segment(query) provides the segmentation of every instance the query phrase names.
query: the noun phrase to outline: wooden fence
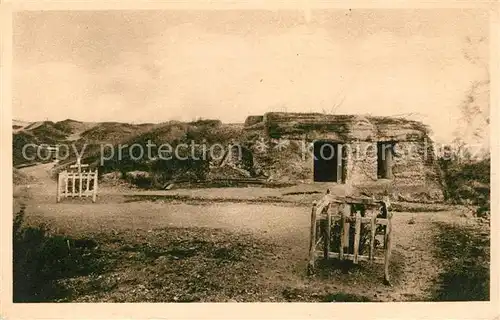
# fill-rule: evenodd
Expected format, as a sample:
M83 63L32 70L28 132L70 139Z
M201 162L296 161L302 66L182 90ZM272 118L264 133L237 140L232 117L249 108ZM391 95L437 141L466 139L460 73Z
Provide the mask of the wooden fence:
M58 177L57 192L57 202L61 202L61 199L69 197L71 198L80 197L78 198L87 197L92 197L92 202L96 202L98 187L98 170L96 169L93 171L90 169L82 171L80 167L79 170L71 171L66 170L59 173Z
M392 214L389 210L389 203L385 201L379 201L369 198L352 198L336 199L327 194L323 199L313 205L311 216L310 243L308 270L310 274L314 273L315 262L316 258L321 256L325 259L334 258L342 260L351 260L356 264L360 261L379 262L384 261L384 278L386 283L390 285L389 268L391 253L392 231ZM383 257L377 256L376 239L378 235L383 235ZM368 255L360 254L360 244L363 244L363 249L368 247ZM341 229L339 238L333 237L332 231ZM365 240L369 240L368 245Z

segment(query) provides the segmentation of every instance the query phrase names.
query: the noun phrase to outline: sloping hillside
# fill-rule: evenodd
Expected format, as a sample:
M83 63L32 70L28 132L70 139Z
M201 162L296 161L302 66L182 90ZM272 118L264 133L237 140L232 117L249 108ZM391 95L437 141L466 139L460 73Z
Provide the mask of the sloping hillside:
M70 119L67 119L62 121L55 123L54 127L64 132L70 134L65 138L69 141L75 141L80 139L82 133L87 131L98 125L97 123L91 122L82 122Z
M32 163L41 162L42 158L45 158L45 152L40 151L37 157L37 151L36 146L39 146L43 144L54 144L62 141L56 138L63 137L57 131L55 132L49 129L47 130L42 129L34 132L22 130L16 133L13 133L13 165L15 166L28 164Z
M127 139L135 135L140 134L153 128L155 124L146 124L134 125L126 123L110 122L103 122L90 128L86 130L81 133L81 139L88 143L116 143Z
M57 127L55 123L50 121L46 121L38 126L34 128L29 129L29 132L33 133L36 137L45 137L50 143L54 143L60 141L65 141L70 132L61 129Z
M86 144L88 150L96 149L97 145L103 143L110 143L115 144L150 129L153 125L132 125L124 123L96 123L84 122L69 119L57 122L48 121L28 123L23 123L13 122L13 159L14 165L24 164L38 161L28 159L36 155L36 148L26 148L26 156L23 156L23 147L29 144L38 146L44 144L52 145L59 144L68 145L70 154L67 161L74 161L76 158L73 148L73 144L79 152Z
M35 122L28 125L13 133L26 134L34 136L41 143L53 144L59 142L65 141L67 138L73 131L70 127L63 125L63 122L59 122L55 123L51 121L44 121L42 122Z
M232 139L241 139L242 132L242 125L226 125L217 120L202 120L186 123L174 121L153 125L131 125L121 126L115 123L101 124L81 136L93 142L101 141L107 144L101 148L97 148L91 143L86 149L83 161L100 167L102 173L120 171L123 177L128 177L127 172L142 172L149 177L148 184L152 187L162 187L171 180L194 181L205 180L210 172L210 165L215 163L208 152L204 157L203 149L207 150L216 143L223 147L217 150L216 165L219 165L225 154L224 146L228 146ZM178 157L173 156L167 159L159 154L163 145L171 147L173 152L181 143L187 146L178 149ZM139 157L140 148L132 148L133 145L142 147L144 155ZM121 134L117 135L114 129L118 129ZM148 144L150 150L148 155Z
M31 123L31 122L21 120L13 119L12 122L12 129L14 133L19 131L32 124Z
M76 133L74 132L70 137L71 143L76 149L78 153L83 153L82 161L85 163L99 163L101 149L105 149L109 146L113 146L113 149L118 148L134 137L149 131L157 125L153 124L143 124L133 125L128 123L108 122L88 124L85 126L80 126L80 128L87 129L78 133L78 137L75 137ZM62 166L75 162L77 157L76 151L72 150L67 158L66 156L61 162Z
M44 144L53 145L59 143L64 143L71 132L56 125L58 124L51 121L45 121L43 122L35 122L13 131L13 162L14 166L25 164L40 162L41 158L45 157L45 153L40 153L41 157L37 157L37 152L36 147ZM23 148L25 149L23 155Z

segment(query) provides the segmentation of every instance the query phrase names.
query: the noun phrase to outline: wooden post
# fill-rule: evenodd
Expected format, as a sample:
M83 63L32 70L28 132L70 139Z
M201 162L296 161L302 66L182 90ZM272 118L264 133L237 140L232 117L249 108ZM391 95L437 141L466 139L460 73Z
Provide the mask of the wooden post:
M358 262L359 247L361 228L361 216L360 212L356 212L355 223L355 229L354 246L354 250L353 255L354 253L353 261L356 265Z
M317 204L313 202L313 205L311 213L311 220L310 235L309 256L308 268L308 272L310 275L314 273L315 256L316 244L316 212Z
M346 254L348 254L349 248L349 222L347 222L347 219L350 214L350 205L346 203L344 203L341 212L341 219L340 223L341 227L340 244L339 251L339 259L342 260L344 259L344 249L347 248Z
M93 193L92 202L95 203L96 201L97 192L98 188L98 170L96 167L94 174L94 182Z
M86 173L86 184L85 197L88 197L89 196L90 182L91 176L92 178L91 172L89 169Z
M77 162L76 164L78 176L79 182L78 187L79 185L78 195L80 198L81 192L80 194L81 190L81 158L79 157L77 158ZM74 173L75 179L76 181L76 173ZM76 197L76 193L74 189L74 191Z
M58 173L57 189L57 193L56 202L59 203L61 199L61 177L62 179L61 173Z
M370 242L369 259L371 263L374 259L375 239L376 234L376 230L377 226L375 222L376 220L377 215L372 210L372 216L370 222Z
M68 171L64 170L63 174L64 180L64 190L63 197L67 197L68 195Z
M344 236L344 240L345 252L346 254L350 254L350 223L347 218L348 217L352 216L351 215L352 206L349 204L347 204L345 208L345 214L346 218L344 222L344 231L345 229Z
M389 266L391 254L392 238L392 213L388 212L387 217L387 226L385 236L385 249L384 270L384 281L387 285L391 285L390 281L389 270Z
M324 234L324 259L328 259L329 252L330 252L331 232L331 206L329 205L326 210L326 218Z
M76 182L75 175L74 171L71 175L72 185L72 196L73 198L76 194L75 190L76 188Z
M79 195L80 199L82 196L83 179L83 177L81 169L80 168L78 173L79 177Z

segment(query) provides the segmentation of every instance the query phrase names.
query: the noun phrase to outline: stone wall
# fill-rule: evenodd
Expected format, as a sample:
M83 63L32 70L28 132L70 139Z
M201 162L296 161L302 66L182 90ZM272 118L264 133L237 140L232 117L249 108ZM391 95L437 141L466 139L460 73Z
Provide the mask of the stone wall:
M414 184L419 185L425 183L425 152L421 143L399 142L396 145L396 152L393 161L393 170L394 180L401 184L410 185Z
M326 139L346 142L353 141L382 141L386 140L403 141L418 141L425 137L428 132L428 128L420 122L399 118L366 116L360 115L333 115L317 113L289 113L271 112L264 115L262 121L266 135L272 138L278 138L294 140L307 139L305 140ZM250 123L254 125L254 117L249 117L246 122L251 126Z
M377 180L377 144L373 142L365 142L361 141L350 144L345 147L349 150L347 160L347 174L346 183L356 186L364 184L368 182L372 182Z
M439 170L436 166L432 154L428 154L429 150L424 142L406 142L397 142L395 146L395 152L392 163L392 167L393 179L378 179L377 174L377 146L376 142L358 142L351 145L347 163L347 175L346 184L350 185L356 188L363 189L372 194L381 194L386 193L392 196L393 199L399 199L421 201L427 200L438 201L443 200L443 194L438 171Z

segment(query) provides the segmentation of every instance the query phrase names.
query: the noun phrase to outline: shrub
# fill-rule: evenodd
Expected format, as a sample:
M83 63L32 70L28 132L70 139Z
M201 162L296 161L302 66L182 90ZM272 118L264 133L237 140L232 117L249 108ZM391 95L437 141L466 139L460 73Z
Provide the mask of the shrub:
M437 301L488 301L490 297L490 239L480 230L469 227L439 223L437 225L438 232L435 236L435 244L433 247L434 254L443 261L444 268L440 274L433 295L432 300Z
M95 249L97 245L94 241L86 239L71 239L56 235L51 235L46 227L42 225L36 227L24 226L25 208L23 205L20 211L15 215L13 223L13 302L35 302L52 301L67 298L72 293L59 284L58 280L79 275L85 275L101 270L103 266L99 251Z
M490 210L490 158L479 161L475 161L461 162L455 159L447 159L439 158L438 163L443 173L445 192L445 196L447 200L453 203L465 204L468 203L478 206L477 213L479 215L487 214Z

